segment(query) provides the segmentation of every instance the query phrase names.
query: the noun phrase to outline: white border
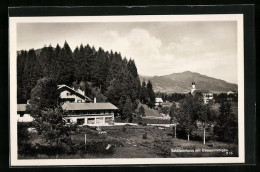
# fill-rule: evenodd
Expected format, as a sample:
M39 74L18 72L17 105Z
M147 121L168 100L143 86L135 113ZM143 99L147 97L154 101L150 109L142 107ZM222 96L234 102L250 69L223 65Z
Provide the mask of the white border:
M40 166L63 165L108 165L131 164L185 164L210 163L214 164L219 163L245 163L244 127L244 62L243 19L243 14L222 14L218 15L153 15L145 16L141 15L131 16L97 16L63 17L9 17L9 63L10 85L10 149L10 166ZM17 93L16 62L16 43L17 23L73 23L96 22L157 22L192 21L237 21L237 47L238 69L238 109L239 143L238 141L239 149L239 157L218 157L196 158L148 158L102 159L45 159L23 160L17 160L17 127L16 123L17 103Z

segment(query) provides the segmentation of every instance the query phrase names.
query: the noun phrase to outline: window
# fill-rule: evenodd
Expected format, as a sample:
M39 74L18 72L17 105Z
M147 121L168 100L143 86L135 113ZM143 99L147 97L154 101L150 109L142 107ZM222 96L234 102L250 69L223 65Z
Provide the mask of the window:
M85 123L85 119L83 118L78 118L77 120L77 124L81 125Z
M95 118L88 118L87 120L87 124L95 124Z
M68 96L70 96L72 94L68 92L67 95Z
M105 117L105 123L108 123L112 122L112 117Z
M70 123L71 122L70 119L67 119L67 123Z
M104 117L100 117L96 118L96 123L99 124L103 123Z
M24 115L24 113L20 113L20 117L23 117Z

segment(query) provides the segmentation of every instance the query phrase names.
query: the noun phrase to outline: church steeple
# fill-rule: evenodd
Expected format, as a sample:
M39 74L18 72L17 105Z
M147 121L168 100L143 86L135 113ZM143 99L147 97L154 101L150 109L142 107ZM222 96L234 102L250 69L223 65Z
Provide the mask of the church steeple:
M195 82L193 80L192 85L191 93L192 93L196 90L195 86Z

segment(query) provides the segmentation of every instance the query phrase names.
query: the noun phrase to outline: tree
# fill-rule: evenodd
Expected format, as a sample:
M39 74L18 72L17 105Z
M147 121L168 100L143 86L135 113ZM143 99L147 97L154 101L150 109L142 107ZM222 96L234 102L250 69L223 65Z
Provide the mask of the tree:
M27 53L27 57L24 65L24 69L23 80L24 80L23 85L24 83L23 87L25 92L25 98L26 100L30 99L30 94L32 89L37 83L38 79L40 79L42 75L41 67L40 65L34 49L32 49Z
M29 107L32 116L36 117L40 115L41 115L40 111L46 108L52 108L57 107L57 103L59 95L58 96L57 89L57 84L55 79L47 77L41 78L43 79L38 80L37 85L33 88L31 93L31 97L29 101Z
M176 123L176 116L175 116L177 112L177 109L176 104L174 101L171 106L169 111L169 115L171 119L172 123L174 120Z
M21 52L17 54L17 103L26 103L27 99L26 101L26 91L24 87L25 87L25 82L24 73L25 63L27 59L27 51L22 50Z
M147 94L148 102L147 103L148 107L153 108L155 105L155 93L154 93L152 84L150 80L149 80L146 87L147 89Z
M132 122L133 118L133 113L134 109L133 104L130 98L129 97L126 99L126 103L124 105L123 110L123 114L128 117L128 121L131 122Z
M197 120L202 109L203 103L203 101L200 96L194 96L190 95L185 98L186 99L181 100L179 104L179 109L177 114L176 112L176 120L179 125L179 128L184 131L187 135L188 139L189 142L189 137L191 133L197 126Z
M236 136L237 136L238 130L237 132L238 124L237 119L235 114L233 113L231 103L229 102L222 102L218 110L219 111L219 115L217 120L217 124L214 129L214 132L223 140L234 141Z
M145 110L143 106L140 106L138 112L138 114L142 117L146 116L145 115Z
M173 137L176 137L177 123L177 119L178 107L177 109L176 104L177 103L173 102L172 106L171 106L169 111L170 121L173 123L175 123L175 127L174 131L175 135L174 133L175 136Z
M206 128L211 127L212 125L215 121L216 117L216 113L214 109L212 109L210 104L205 104L207 105L203 105L201 111L199 111L199 115L197 120L200 122L203 128L203 142L205 145L206 135Z
M64 119L67 115L67 113L60 108L55 108L53 109L49 108L45 108L39 113L41 113L41 117L36 118L36 120L35 125L38 132L38 134L43 135L46 142L52 146L59 146L62 144L70 144L72 143L71 136L71 132L75 131L77 129L77 125L75 124L65 125Z
M125 118L125 114L123 112L124 107L126 102L127 102L127 99L131 100L132 106L133 107L128 109L132 109L132 113L131 111L132 114L137 107L138 103L138 96L136 88L134 83L133 82L134 78L126 68L125 66L121 66L120 73L117 74L110 83L110 84L108 87L106 92L107 100L117 106L118 106L119 110L119 112L122 116L121 117Z
M147 91L146 84L145 80L143 80L140 91L140 100L142 103L146 103L147 101Z
M162 114L168 114L170 109L168 108L170 107L165 106L167 107L162 107L160 111Z
M71 84L74 80L74 70L75 72L74 65L74 61L72 52L67 42L65 40L64 46L61 50L59 54L59 74L58 83L61 84L65 84L70 86Z
M50 76L54 74L56 67L56 63L55 54L52 46L50 44L49 47L46 47L42 48L40 54L38 55L39 61L41 66L42 74L44 77Z
M135 63L135 61L131 59L130 59L127 64L127 68L128 70L135 79L134 81L135 87L137 89L137 93L139 96L140 92L140 88L141 86L139 77Z

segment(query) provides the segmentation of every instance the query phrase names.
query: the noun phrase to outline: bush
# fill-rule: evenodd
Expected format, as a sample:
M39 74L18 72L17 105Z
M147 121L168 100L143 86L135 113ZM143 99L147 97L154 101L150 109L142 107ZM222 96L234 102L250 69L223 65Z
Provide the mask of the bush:
M114 152L114 148L117 147L123 146L124 145L120 142L116 140L92 140L86 144L86 149L85 150L85 145L83 142L81 145L80 149L83 150L83 153L100 154L113 154Z
M144 133L142 137L143 139L147 139L147 133Z

